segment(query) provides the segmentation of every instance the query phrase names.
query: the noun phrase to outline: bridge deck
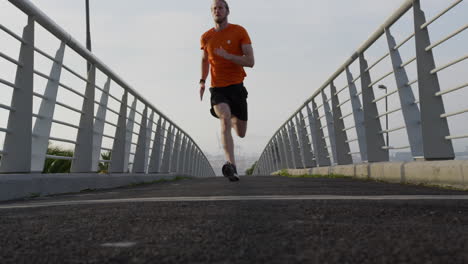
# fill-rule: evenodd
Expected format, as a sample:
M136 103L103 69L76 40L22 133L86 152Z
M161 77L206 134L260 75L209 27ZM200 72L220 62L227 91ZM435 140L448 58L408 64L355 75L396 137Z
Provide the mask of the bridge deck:
M397 262L416 263L428 262L439 263L459 263L468 261L468 200L465 192L346 179L330 179L271 177L243 177L239 183L231 183L222 178L215 178L174 181L142 186L34 199L0 204L0 263L16 263L27 262L34 258L34 263L75 262L98 263L208 263L212 262L235 263L267 262L272 263L312 262L357 263L393 263Z

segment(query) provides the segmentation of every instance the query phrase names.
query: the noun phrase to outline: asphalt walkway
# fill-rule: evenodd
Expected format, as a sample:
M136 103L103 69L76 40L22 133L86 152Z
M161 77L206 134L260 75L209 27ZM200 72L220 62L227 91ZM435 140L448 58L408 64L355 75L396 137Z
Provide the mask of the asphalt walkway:
M232 183L223 178L191 179L116 189L0 203L0 263L464 263L468 262L468 192L345 179L268 177L242 177L240 182Z

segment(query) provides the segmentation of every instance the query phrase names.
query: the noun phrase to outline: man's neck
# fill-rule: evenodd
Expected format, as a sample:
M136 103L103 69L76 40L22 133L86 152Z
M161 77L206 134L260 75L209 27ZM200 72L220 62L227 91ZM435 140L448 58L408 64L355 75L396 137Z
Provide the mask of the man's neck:
M220 31L225 29L228 25L228 23L227 18L226 20L220 23L215 23L215 31Z

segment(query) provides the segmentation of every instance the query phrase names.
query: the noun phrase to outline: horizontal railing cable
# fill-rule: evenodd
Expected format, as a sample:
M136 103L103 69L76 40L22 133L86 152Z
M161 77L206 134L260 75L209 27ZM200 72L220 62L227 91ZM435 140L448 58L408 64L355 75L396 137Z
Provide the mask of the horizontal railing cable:
M464 60L468 59L468 54L460 58L450 62L442 66L438 67L434 69L429 73L433 74L439 72L447 68L463 61Z
M334 94L335 96L339 94L343 91L347 89L349 86L349 84L347 85L341 89L339 90Z
M62 107L66 108L79 114L85 114L82 111L68 105L60 102L58 101L56 101L56 104Z
M456 36L468 28L468 24L465 25L459 29L455 31L455 32L440 40L427 47L425 50L427 51L431 50L445 42Z
M58 61L50 55L40 49L36 47L34 47L34 50L38 53L45 57L54 62L57 62L58 64Z
M410 64L411 63L416 61L417 59L417 57L415 56L406 62L402 63L399 67L399 68L403 68Z
M440 96L446 94L462 89L468 87L468 83L464 83L466 84L463 84L459 86L449 89L441 91L435 94L436 96Z
M409 146L392 147L394 146L386 146L382 147L382 149L393 150L409 149L412 146L407 145Z
M367 72L377 65L378 64L383 60L389 56L390 54L389 52L387 53L383 56L380 58L370 66L366 69L365 68L365 72Z
M0 132L8 133L11 132L7 129L5 128L1 128L0 126Z
M76 141L71 140L67 139L65 139L54 137L49 137L49 140L63 142L65 143L76 144Z
M23 67L23 64L9 56L1 52L0 53L0 57L1 57L10 62L21 67Z
M466 135L459 135L447 136L444 138L448 140L459 139L468 138L468 134Z
M424 29L434 22L439 18L441 17L457 5L463 1L464 0L457 0L454 2L448 7L436 15L431 19L429 20L420 27L422 29Z
M465 110L462 110L454 112L442 114L440 117L443 118L445 118L458 115L463 114L468 112L468 109L463 109Z
M0 104L0 108L5 109L11 111L15 111L15 109L13 107L2 104Z
M376 80L370 84L368 85L368 89L369 88L380 82L386 78L394 73L394 71L392 70Z
M86 99L86 96L83 94L64 84L59 82L59 86L79 96Z
M400 43L396 45L393 49L394 51L397 50L405 44L415 36L415 33L413 33L411 34Z
M17 89L16 85L1 78L0 79L0 83L1 83L12 88Z
M384 134L388 133L393 132L407 128L405 127L407 126L403 126L399 127L393 128L386 130L384 130L379 132L380 134Z
M25 42L22 37L21 37L10 30L1 24L0 25L0 29L14 38L20 42L24 44Z
M400 107L389 111L387 111L375 117L378 119L381 117L388 115L389 115L396 112L401 110L402 108Z
M63 156L51 155L48 154L44 156L49 159L60 160L73 160L76 158L72 157Z
M382 96L377 98L372 101L372 103L375 103L380 101L398 92L398 90L395 90L391 91Z
M73 128L78 129L79 129L79 126L71 124L67 122L62 121L54 119L52 119L52 122L58 124Z

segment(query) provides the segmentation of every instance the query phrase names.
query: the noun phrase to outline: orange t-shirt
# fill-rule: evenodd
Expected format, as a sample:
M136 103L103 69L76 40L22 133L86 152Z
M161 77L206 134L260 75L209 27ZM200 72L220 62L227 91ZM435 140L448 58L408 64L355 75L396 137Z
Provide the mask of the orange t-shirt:
M201 38L201 49L206 51L208 54L208 60L210 64L211 84L212 87L223 87L235 84L242 83L246 74L242 66L238 65L215 54L215 49L221 47L229 53L240 56L244 55L242 51L242 44L251 44L250 38L246 30L241 26L233 24L229 24L226 28L218 32L213 28L203 34Z

